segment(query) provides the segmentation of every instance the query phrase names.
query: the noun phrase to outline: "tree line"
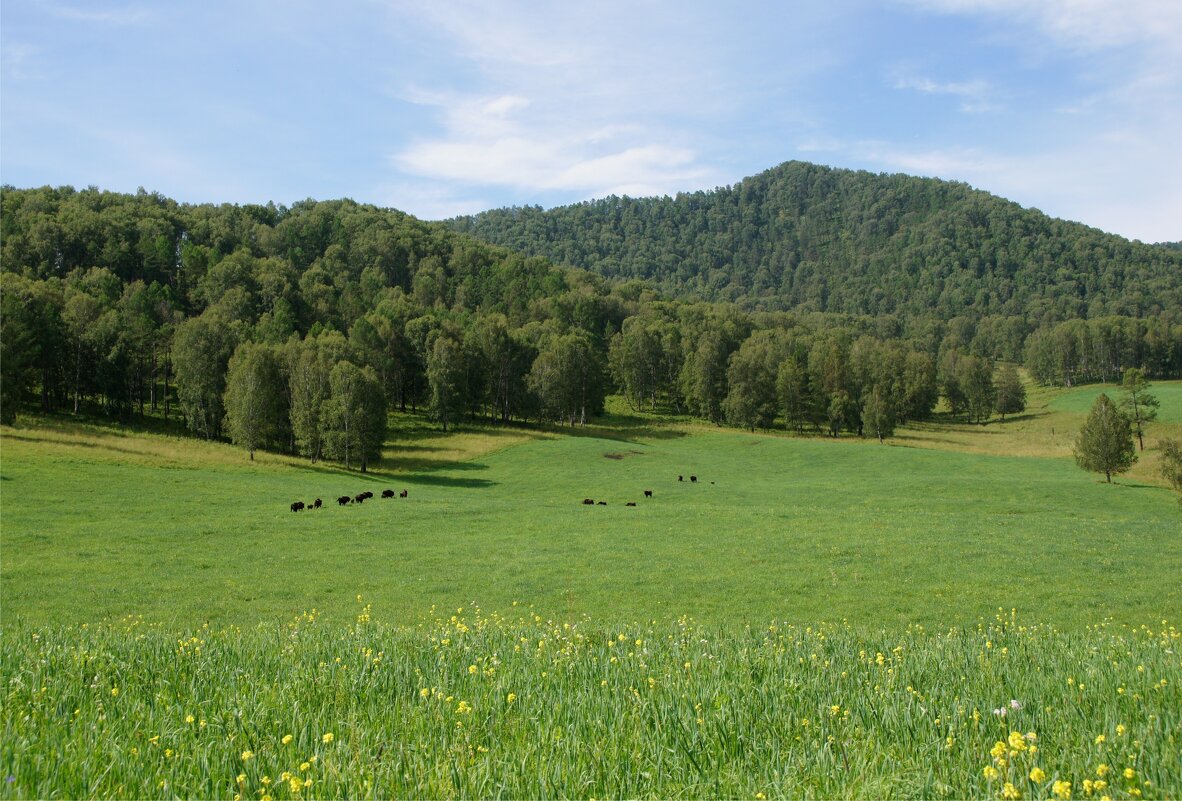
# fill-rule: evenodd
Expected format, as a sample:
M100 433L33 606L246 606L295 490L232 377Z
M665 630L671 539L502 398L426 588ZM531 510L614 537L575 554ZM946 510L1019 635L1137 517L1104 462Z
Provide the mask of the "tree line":
M735 304L665 299L644 281L615 282L508 251L394 212L345 201L274 206L186 206L153 194L122 195L91 190L3 188L0 200L0 418L10 423L24 403L49 411L100 413L125 422L150 414L181 417L196 436L231 439L246 448L282 451L364 467L379 456L387 409L427 409L444 429L468 419L581 423L602 411L606 394L619 391L638 410L689 414L731 425L888 436L896 424L929 415L941 395L954 412L977 422L1020 409L1021 382L1007 362L1022 354L1027 332L1002 316L974 319L745 311ZM1182 330L1157 321L1115 318L1105 331L1119 331L1125 347L1104 352L1118 366L1141 366L1150 375L1177 374L1182 356Z

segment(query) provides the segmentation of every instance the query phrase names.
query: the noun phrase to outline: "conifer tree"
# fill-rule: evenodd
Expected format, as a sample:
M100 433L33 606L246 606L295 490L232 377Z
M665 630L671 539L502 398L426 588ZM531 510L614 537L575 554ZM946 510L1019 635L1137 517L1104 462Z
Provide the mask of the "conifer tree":
M1124 473L1138 460L1132 439L1132 428L1129 420L1105 394L1101 394L1096 400L1077 438L1074 449L1076 462L1083 469L1093 472L1104 473L1109 484L1113 473Z

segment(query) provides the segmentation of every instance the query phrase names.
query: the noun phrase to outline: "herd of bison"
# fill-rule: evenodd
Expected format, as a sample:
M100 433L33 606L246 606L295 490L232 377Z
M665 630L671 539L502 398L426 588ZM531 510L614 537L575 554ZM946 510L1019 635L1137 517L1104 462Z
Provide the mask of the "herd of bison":
M354 496L343 495L337 498L337 503L342 506L353 504L361 504L366 500L373 497L373 492L367 491ZM315 500L306 504L301 501L293 502L290 507L292 512L298 512L307 509L320 509L323 505L322 499L316 498ZM581 502L585 505L607 505L606 501L596 501L590 498L586 498ZM387 489L381 492L381 498L395 498L395 490ZM404 489L397 494L399 498L408 498L408 491ZM653 498L653 489L644 490L644 497ZM690 475L688 480L692 483L697 483L699 478L695 475ZM627 507L634 507L638 505L633 500L623 504ZM679 475L677 480L681 482L685 480L684 475Z
M342 506L353 503L358 504L362 503L366 500L373 497L373 492L367 491L354 496L343 495L337 498L337 503ZM301 501L293 502L290 507L292 512L297 512L307 509L320 509L323 505L322 499L316 498L315 500L306 504ZM381 492L381 498L395 498L395 490L387 489ZM399 498L408 498L408 491L404 489L397 494Z

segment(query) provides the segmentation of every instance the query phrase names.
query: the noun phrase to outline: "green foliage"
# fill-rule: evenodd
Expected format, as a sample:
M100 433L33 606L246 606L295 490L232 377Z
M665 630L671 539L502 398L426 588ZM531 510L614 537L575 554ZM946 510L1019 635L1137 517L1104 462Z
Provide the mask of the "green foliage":
M1120 402L1121 407L1129 417L1138 440L1140 449L1144 450L1143 428L1145 424L1156 419L1160 403L1156 396L1149 392L1150 385L1145 379L1142 371L1136 368L1129 368L1124 371L1122 382L1123 397Z
M539 398L543 418L572 425L586 425L589 415L601 414L606 392L604 370L599 352L585 332L573 331L567 335L551 336L542 346L528 376L528 386Z
M364 474L370 462L380 459L386 432L386 401L379 381L370 367L359 368L350 361L337 361L330 374L330 395L323 405L322 419L325 431L324 440L328 452L342 460L347 470L355 461Z
M178 388L178 400L191 431L207 439L215 438L221 434L224 412L223 400L228 362L238 343L233 330L220 315L211 311L198 317L191 318L178 325L172 344L172 359L176 369Z
M880 443L886 438L893 435L896 422L893 406L880 386L875 385L864 401L862 411L862 424L865 430L877 437Z
M229 362L224 403L226 414L226 427L231 441L247 449L253 461L256 449L266 448L279 449L286 446L289 432L289 416L281 355L274 347L263 344L244 343L237 348Z
M1162 457L1160 467L1160 472L1162 476L1179 495L1179 503L1182 504L1182 442L1174 439L1164 439L1159 442Z
M1093 472L1104 473L1107 481L1111 483L1112 474L1125 472L1138 460L1132 438L1132 428L1129 420L1104 393L1097 398L1076 440L1074 451L1076 462L1083 469Z
M877 175L790 161L728 187L661 198L614 197L545 211L537 207L501 209L451 221L452 228L510 248L622 279L645 278L670 294L740 302L757 308L804 309L839 313L943 318L1001 316L1038 325L1073 318L1120 314L1182 324L1182 254L1056 219L958 183L899 175ZM984 355L1013 360L1019 356L1010 337L1008 353L992 351Z
M466 374L466 364L462 343L452 336L444 334L436 337L431 347L427 361L427 374L431 391L431 407L433 418L440 422L444 431L461 415L467 404L465 388Z
M1006 414L1016 414L1026 409L1026 389L1014 365L1007 363L999 369L995 386L996 393L995 410L1004 419Z

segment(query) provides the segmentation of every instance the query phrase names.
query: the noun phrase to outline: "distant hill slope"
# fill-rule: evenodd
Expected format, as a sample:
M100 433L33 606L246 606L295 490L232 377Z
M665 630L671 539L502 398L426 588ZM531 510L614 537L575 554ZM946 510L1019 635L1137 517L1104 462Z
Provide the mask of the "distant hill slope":
M662 289L681 295L743 302L746 306L871 314L917 314L942 317L998 315L1022 316L1032 323L1105 315L1160 316L1182 323L1182 251L1134 242L1076 223L1059 220L960 183L900 175L882 175L789 162L728 187L664 198L613 197L549 210L533 207L500 209L448 221L453 228L521 252L596 271L610 277L649 279Z

